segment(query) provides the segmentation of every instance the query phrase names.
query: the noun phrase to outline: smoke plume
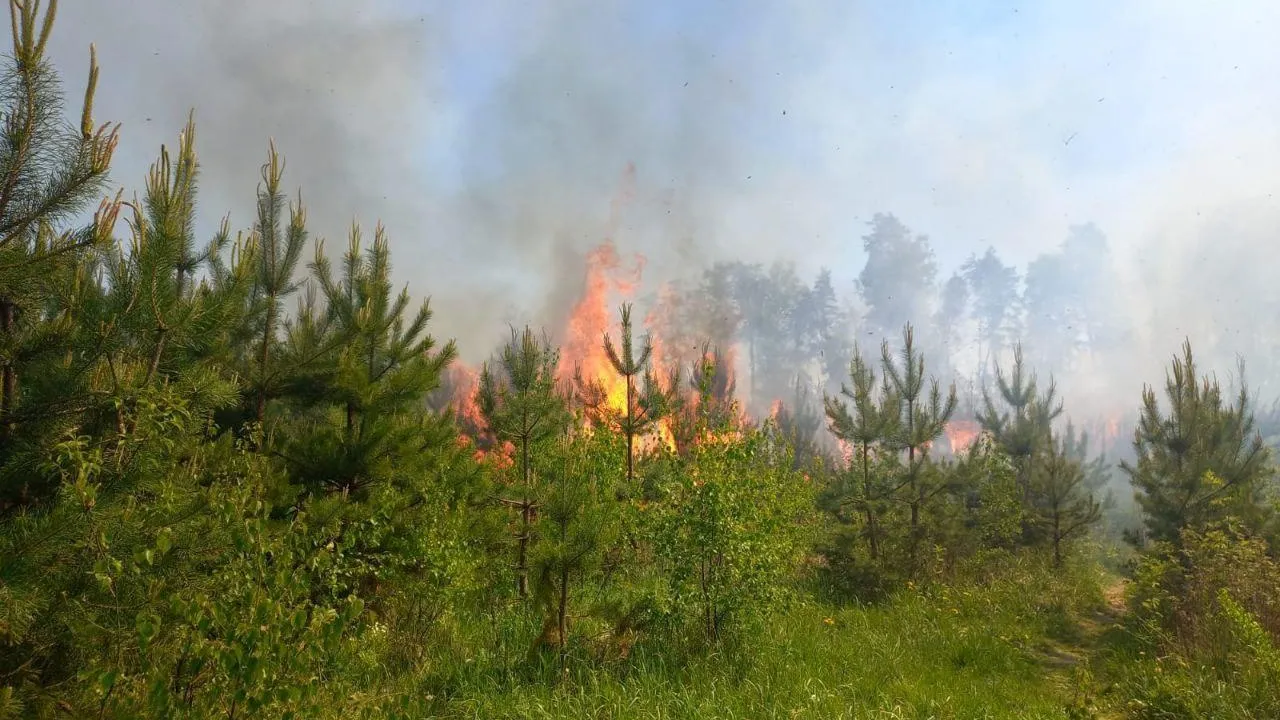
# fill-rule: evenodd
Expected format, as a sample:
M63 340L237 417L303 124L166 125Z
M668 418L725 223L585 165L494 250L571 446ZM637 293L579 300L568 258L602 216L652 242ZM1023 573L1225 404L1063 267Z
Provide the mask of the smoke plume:
M487 355L510 321L555 322L581 293L583 251L613 236L622 255L644 254L647 284L688 273L717 260L794 260L807 280L821 264L832 267L839 292L849 295L864 259L859 239L874 212L892 212L934 244L942 282L970 255L991 246L1019 269L1065 240L1070 226L1093 221L1107 234L1120 284L1112 311L1136 331L1108 347L1086 377L1059 382L1069 403L1135 407L1142 381L1160 383L1168 359L1189 336L1209 367L1225 373L1244 352L1257 386L1279 371L1280 303L1267 261L1280 214L1275 194L1280 155L1280 96L1269 76L1279 60L1280 8L1262 1L1174 8L1157 0L987 4L784 2L568 0L446 2L282 0L62 0L53 43L69 89L79 89L89 42L96 42L103 71L96 117L125 123L115 182L136 190L160 143L172 143L190 108L196 110L203 175L202 216L210 231L228 209L235 226L249 226L257 168L272 136L288 161L287 184L302 187L314 233L339 250L351 221L387 224L399 278L436 306L436 334L458 338L468 359Z

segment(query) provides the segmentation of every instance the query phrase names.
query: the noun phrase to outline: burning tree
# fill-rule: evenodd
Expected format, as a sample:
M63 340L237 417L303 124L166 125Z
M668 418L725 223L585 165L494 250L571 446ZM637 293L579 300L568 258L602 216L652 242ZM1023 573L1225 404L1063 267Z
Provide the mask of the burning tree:
M672 436L677 454L686 456L693 445L711 435L730 432L735 424L740 421L740 409L733 396L736 385L731 369L731 356L717 348L713 349L709 343L704 343L699 361L693 366L689 383L690 397L675 396L670 424Z
M579 371L574 378L581 400L596 423L614 429L626 438L626 477L629 484L634 478L635 445L637 440L656 428L661 420L670 413L675 388L680 378L677 371L664 388L650 362L653 351L652 338L647 334L643 337L640 349L636 351L630 304L623 304L620 310L621 321L620 340L616 345L607 333L603 336L603 347L609 363L621 384L606 384L607 381L586 377Z

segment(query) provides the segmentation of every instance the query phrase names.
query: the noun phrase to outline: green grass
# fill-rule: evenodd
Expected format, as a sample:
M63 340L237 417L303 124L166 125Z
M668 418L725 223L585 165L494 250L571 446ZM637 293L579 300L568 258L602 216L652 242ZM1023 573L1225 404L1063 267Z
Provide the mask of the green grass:
M1072 666L1052 651L1079 641L1076 615L1092 611L1100 602L1100 572L1083 566L1059 574L1011 562L998 580L902 591L876 608L804 602L773 618L741 651L674 662L662 648L638 646L629 661L606 666L577 664L566 679L553 683L551 666L517 672L488 662L485 657L467 659L418 691L435 696L430 713L444 718L705 718L1080 718L1066 709L1074 703Z

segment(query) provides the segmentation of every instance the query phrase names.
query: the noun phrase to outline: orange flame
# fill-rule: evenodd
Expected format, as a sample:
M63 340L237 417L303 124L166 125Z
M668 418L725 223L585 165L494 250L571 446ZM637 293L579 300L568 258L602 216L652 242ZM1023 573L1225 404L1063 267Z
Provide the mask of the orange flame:
M957 420L947 423L945 432L952 454L958 454L968 449L977 439L981 431L981 426L974 420Z
M585 381L594 383L603 389L605 406L614 412L625 413L627 406L627 389L625 381L613 368L604 347L603 338L610 329L613 316L611 310L615 296L628 297L635 291L643 265L643 258L638 256L630 277L618 274L622 267L616 248L611 240L607 240L588 254L585 294L574 308L568 320L557 373L557 380L568 385L579 372Z
M446 368L445 385L452 391L448 405L453 411L460 426L474 434L483 433L487 425L476 402L476 392L479 380L478 369L456 361Z
M850 442L836 437L836 442L843 466L848 467L852 465L854 454L854 447Z
M556 369L556 380L566 389L573 389L579 378L600 393L591 399L601 405L598 409L608 414L625 415L628 409L627 382L615 370L603 345L607 333L615 343L619 342L617 304L631 298L639 288L646 260L638 253L625 266L614 241L621 226L623 209L634 199L636 178L635 166L629 163L624 171L619 190L612 202L604 241L587 253L584 291L567 318L559 345L560 359ZM671 286L664 286L659 293L659 303L633 329L636 346L641 348L644 334L649 334L651 345L650 366L659 383L664 385L673 370L696 358L700 345L688 349L679 336L680 297ZM464 430L477 437L486 431L474 398L477 376L474 369L455 363L454 407ZM659 444L675 450L676 440L673 418L664 418L658 423L652 436L640 439L641 449L651 449ZM721 371L733 382L733 347L721 347L721 360L729 365ZM746 425L746 409L735 403L731 409L736 424ZM672 388L663 387L665 391L688 393L688 387ZM633 387L631 403L635 403L639 388Z
M1104 438L1107 444L1113 443L1120 437L1120 421L1118 417L1112 417L1107 419L1104 431Z

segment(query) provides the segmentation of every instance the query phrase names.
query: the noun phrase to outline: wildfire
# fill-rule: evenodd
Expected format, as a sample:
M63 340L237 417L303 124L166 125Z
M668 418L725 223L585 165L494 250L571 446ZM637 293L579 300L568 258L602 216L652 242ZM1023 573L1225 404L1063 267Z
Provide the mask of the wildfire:
M854 455L854 448L852 444L845 440L836 437L836 441L842 462L846 468L852 464Z
M957 454L969 448L977 439L981 431L981 426L974 420L957 420L947 423L945 430L945 434L948 440L952 454Z
M586 254L584 292L567 317L559 338L560 359L555 371L557 382L567 390L575 390L579 379L594 389L591 400L605 413L623 417L628 411L627 381L615 370L604 347L604 337L609 334L616 350L622 351L617 309L620 303L632 300L641 282L646 259L637 253L625 263L613 241L621 226L622 212L634 196L635 166L626 166L620 188L612 203L604 241ZM633 347L638 355L648 334L651 345L649 368L665 392L688 392L688 387L666 387L673 370L700 356L698 349L679 334L680 300L673 287L665 286L659 291L659 301L644 318L634 317ZM456 362L447 383L453 391L453 406L464 432L479 437L486 429L474 398L478 375L474 369ZM676 418L665 416L648 436L639 439L642 450L662 446L676 449ZM720 348L719 362L728 365L717 369L715 384L716 403L730 398L733 388L733 347ZM735 403L726 407L737 427L746 422L745 409ZM636 377L631 399L633 413L643 378ZM697 397L686 397L686 413L697 407Z
M486 430L486 424L477 404L475 394L479 379L478 369L456 361L447 368L443 384L452 390L448 405L453 411L459 426L474 436Z
M781 399L775 399L771 404L769 416L771 420L777 422L779 419L783 411L783 403Z
M1116 417L1107 418L1104 431L1104 442L1108 445L1114 444L1120 435L1120 419Z
M1121 444L1122 424L1122 418L1118 415L1112 415L1099 418L1087 426L1090 439L1090 453L1101 453L1110 454L1115 452Z

